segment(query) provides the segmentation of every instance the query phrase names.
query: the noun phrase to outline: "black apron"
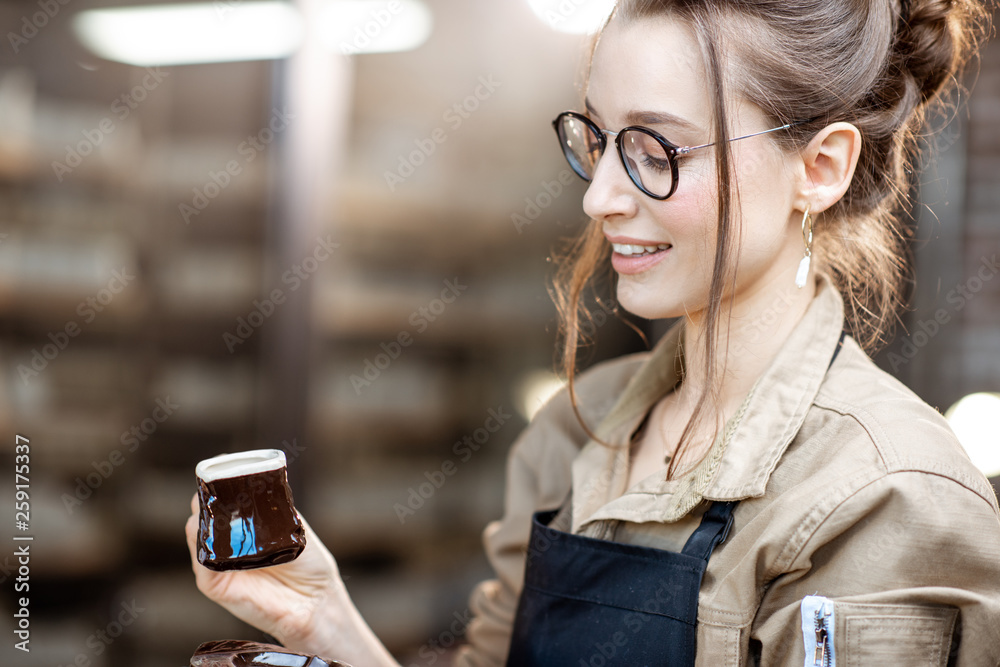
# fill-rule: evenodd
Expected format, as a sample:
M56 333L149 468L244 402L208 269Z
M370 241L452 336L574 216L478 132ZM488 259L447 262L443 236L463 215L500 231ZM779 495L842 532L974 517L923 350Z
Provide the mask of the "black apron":
M527 556L524 586L517 609L507 667L610 667L617 665L632 667L691 667L695 665L697 614L701 582L711 553L728 535L736 502L714 502L680 553L595 539L566 533L547 527L558 511L539 512L534 515ZM828 368L833 364L844 343L846 331L841 334Z
M695 645L699 591L708 560L716 546L724 541L732 524L732 512L737 502L714 502L680 553L590 538L548 528L557 511L535 513L528 550L524 586L517 609L507 667L609 667L613 665L691 667L695 664Z

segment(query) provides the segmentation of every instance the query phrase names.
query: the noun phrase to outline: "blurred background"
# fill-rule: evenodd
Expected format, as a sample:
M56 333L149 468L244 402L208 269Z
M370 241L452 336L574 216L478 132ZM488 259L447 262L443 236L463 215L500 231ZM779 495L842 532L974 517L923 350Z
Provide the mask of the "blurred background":
M480 531L501 512L505 455L511 443L559 381L552 371L557 318L547 292L553 251L585 223L580 204L584 189L560 156L549 121L562 109L577 108L588 30L608 8L604 0L400 0L376 2L306 0L297 5L241 0L216 0L170 12L93 12L122 2L36 0L0 3L0 441L12 474L17 434L31 440L31 654L0 645L0 664L159 667L184 665L199 642L224 638L266 639L202 597L195 587L183 536L197 461L224 452L271 446L285 450L296 503L335 555L361 612L404 665L444 665L469 620L467 597L472 585L490 574L481 552ZM991 42L984 53L971 99L962 98L959 112L941 120L936 159L923 173L914 220L917 282L904 330L877 360L950 418L985 473L1000 480L1000 276L1000 44ZM602 317L585 365L646 346L614 317ZM14 610L16 562L11 545L0 551L5 618ZM13 484L3 483L3 506L14 512ZM653 341L665 324L641 323Z

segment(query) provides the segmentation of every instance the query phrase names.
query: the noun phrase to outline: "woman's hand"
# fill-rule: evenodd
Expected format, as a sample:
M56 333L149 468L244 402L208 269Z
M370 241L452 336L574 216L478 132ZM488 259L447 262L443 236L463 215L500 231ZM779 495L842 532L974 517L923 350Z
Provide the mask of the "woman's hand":
M317 622L326 609L344 589L334 558L303 519L307 544L298 558L288 563L258 569L217 572L204 567L197 560L197 534L199 526L197 493L192 500L192 515L186 523L186 535L197 585L201 592L242 620L272 635L287 646L294 648L314 648L316 632L322 624Z
M361 616L346 591L334 558L301 516L306 536L306 546L298 558L291 562L259 569L216 572L201 565L197 559L197 534L199 526L198 496L192 498L192 515L186 523L186 535L197 585L204 594L242 620L272 635L288 648L313 655L322 655L364 667L400 667Z

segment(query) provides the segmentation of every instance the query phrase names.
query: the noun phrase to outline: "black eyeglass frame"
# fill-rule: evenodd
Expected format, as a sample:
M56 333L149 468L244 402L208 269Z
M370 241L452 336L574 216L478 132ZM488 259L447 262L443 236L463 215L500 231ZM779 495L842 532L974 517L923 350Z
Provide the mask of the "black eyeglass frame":
M600 149L598 160L606 153L608 135L615 137L616 149L623 167L633 184L646 195L656 200L666 200L676 192L679 180L677 157L686 155L696 150L713 146L718 142L707 143L695 146L677 146L652 129L638 125L628 126L616 131L602 129L587 116L581 113L572 111L563 111L552 122L558 138L564 157L577 175L586 182L592 182L592 176L588 176L577 169L571 156L572 151L561 130L564 117L578 120L585 124L598 138ZM664 149L671 171L671 189L666 195L657 195L648 190L628 165L620 137L628 131L636 131L650 136ZM815 119L810 119L785 124L779 127L729 139L730 142L779 131L810 122Z

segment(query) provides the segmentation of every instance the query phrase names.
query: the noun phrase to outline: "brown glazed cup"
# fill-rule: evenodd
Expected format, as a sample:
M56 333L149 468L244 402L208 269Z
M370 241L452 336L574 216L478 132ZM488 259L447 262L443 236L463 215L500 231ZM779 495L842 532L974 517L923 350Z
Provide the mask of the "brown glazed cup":
M345 663L316 656L310 656L290 651L280 646L239 640L220 640L205 643L199 646L190 660L190 667L254 667L261 666L290 667L351 667Z
M261 449L222 455L201 461L196 467L200 513L198 537L198 561L206 567L218 571L259 568L293 561L305 547L304 528L294 508L291 490L287 482L285 453L275 449Z

